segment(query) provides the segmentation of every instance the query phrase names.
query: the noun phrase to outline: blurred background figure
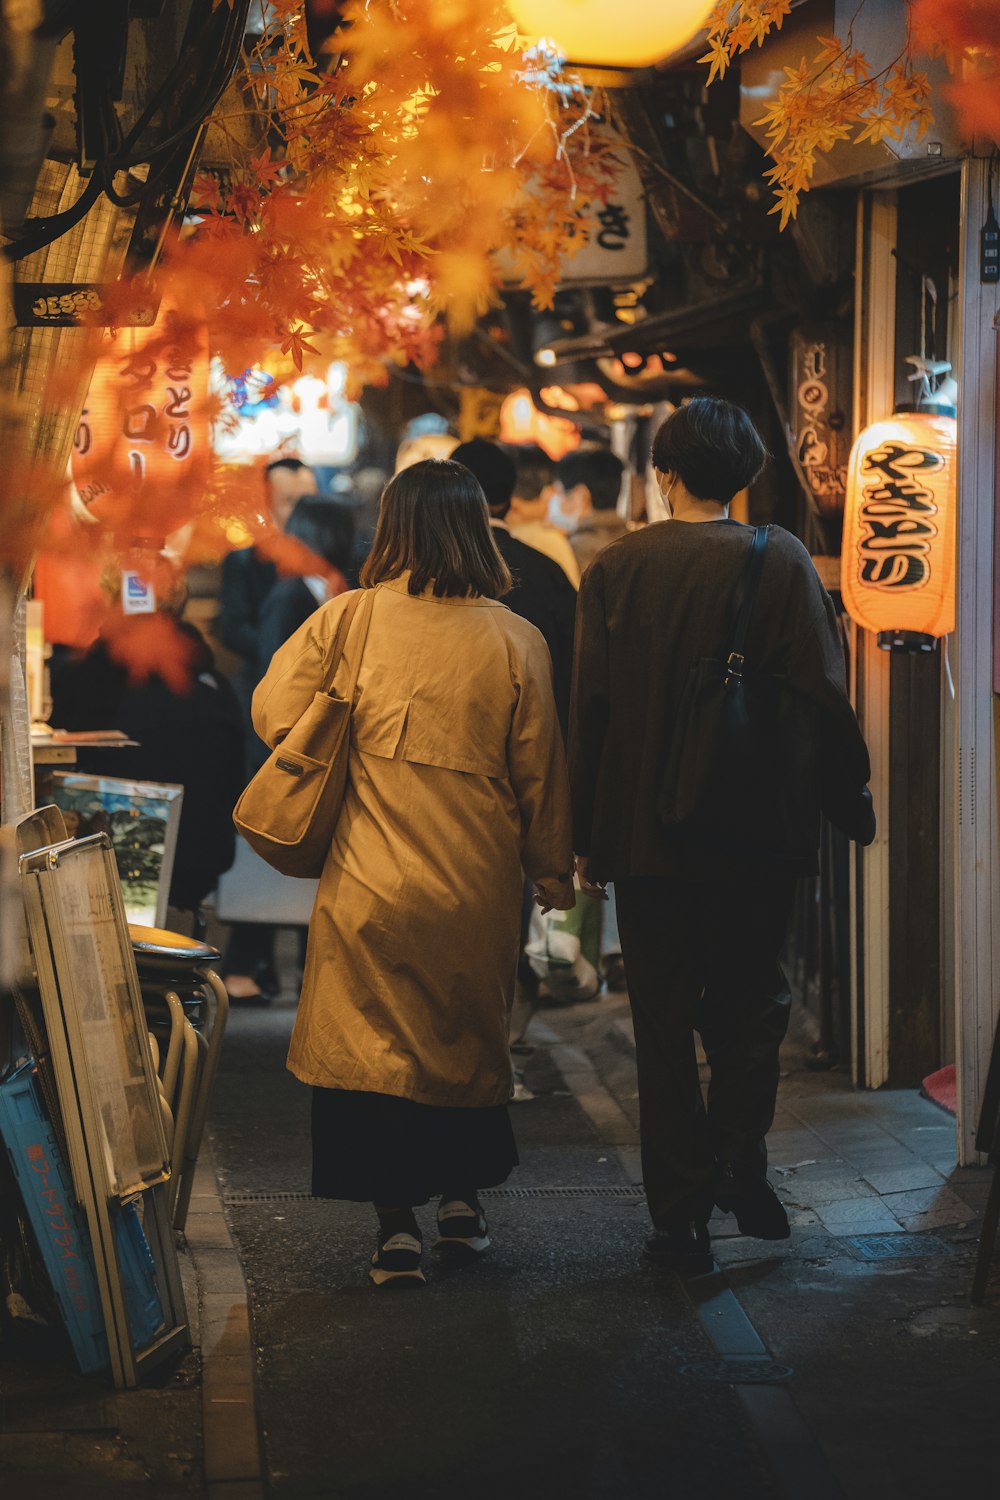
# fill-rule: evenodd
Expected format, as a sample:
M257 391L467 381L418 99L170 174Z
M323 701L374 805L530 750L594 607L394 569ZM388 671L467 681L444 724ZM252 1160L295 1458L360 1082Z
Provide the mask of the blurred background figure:
M506 448L515 465L515 484L506 520L512 536L548 556L561 567L575 588L579 585L580 569L576 556L565 532L549 519L550 507L557 492L554 463L540 446L533 444L516 444Z
M262 667L259 633L263 604L278 581L277 567L252 546L229 553L222 563L219 612L214 627L221 643L241 659L234 684L243 715L245 756L244 783L250 779L266 758L268 751L253 731L249 708L253 692L267 664ZM222 971L231 999L260 1002L275 997L280 987L274 963L275 927L264 923L233 923ZM317 480L312 470L297 458L282 458L268 464L264 472L266 513L276 527L283 531L300 498L317 493Z
M572 522L569 540L582 573L603 548L628 532L628 526L617 510L624 470L622 462L606 445L586 444L561 458L557 467L558 482L562 490L561 509Z
M498 445L480 438L455 448L452 457L471 471L479 482L489 506L491 533L515 583L501 601L513 612L522 616L541 632L549 649L557 714L565 738L568 715L576 607L576 590L559 564L513 535L507 521L516 480L515 464L509 453ZM524 885L517 981L510 1028L511 1046L519 1046L538 1000L540 982L525 954L533 905L530 881ZM512 1102L526 1102L533 1097L525 1083L521 1069L515 1065Z
M354 565L355 514L349 507L325 496L308 495L299 500L286 522L285 533L298 539L316 555L316 572L305 576L295 575L278 578L261 605L257 634L257 679L264 675L276 650L289 638L319 605L355 586Z
M83 655L52 660L52 726L68 730L118 729L139 743L132 747L78 751L78 769L87 774L181 784L184 791L169 898L170 906L195 914L196 931L201 927L200 906L235 858L235 833L230 813L244 782L244 749L240 707L231 685L215 665L210 646L194 625L179 619L185 603L185 590L181 584L160 609L173 617L189 654L190 688L178 693L155 672L142 682L130 681L128 669L114 658L101 638Z
M568 711L577 593L561 567L551 559L512 535L507 519L516 480L515 462L498 444L478 438L454 448L452 458L470 470L478 480L486 497L494 539L514 579L514 588L503 597L502 603L540 629L549 649L559 722L565 733Z
M427 459L445 459L451 456L458 443L458 439L451 430L447 419L441 413L422 413L403 427L396 455L394 473L398 474L404 469Z

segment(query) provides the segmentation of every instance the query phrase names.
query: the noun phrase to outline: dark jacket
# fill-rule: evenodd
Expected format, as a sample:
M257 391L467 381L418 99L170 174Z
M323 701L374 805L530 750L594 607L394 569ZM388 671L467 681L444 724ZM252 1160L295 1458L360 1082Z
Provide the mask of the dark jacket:
M320 603L301 576L290 576L278 579L261 606L257 635L258 649L256 664L258 681L266 674L274 654L314 612Z
M262 605L278 577L275 564L260 556L254 547L232 551L223 559L220 592L220 607L216 622L216 631L222 643L245 661L256 664L258 653L257 633Z
M184 622L178 627L194 646L191 692L177 695L156 675L141 683L130 683L126 668L111 658L100 642L82 658L68 657L52 666L52 725L69 730L119 729L138 742L137 747L79 751L78 770L95 775L181 784L184 790L170 894L170 903L182 909L195 908L216 885L219 875L232 866L236 846L231 811L244 783L243 740L239 705L230 684L214 665L210 648L196 628Z
M765 849L749 861L693 850L662 824L656 810L672 735L691 668L699 658L725 655L733 624L735 595L748 553L752 529L734 522L655 524L612 543L592 563L580 587L570 739L575 851L590 858L591 874L600 879L668 875L710 880L813 873L817 867L820 804L853 837L869 843L875 832L868 787L869 754L847 695L843 649L832 604L805 549L791 534L772 526L746 647L747 667L779 680L791 699L801 701L808 710L801 718L817 756L818 797L809 813L775 807L776 824L799 819L791 831L796 854L777 863Z
M223 559L220 592L220 606L214 627L221 642L241 659L233 684L241 708L245 751L245 780L249 780L270 753L253 730L250 707L253 693L266 667L260 668L259 625L264 603L279 577L275 564L260 556L254 547L232 551Z
M494 539L514 579L514 588L502 600L505 605L537 628L545 639L552 660L553 680L558 716L564 735L567 731L576 608L576 590L561 567L546 555L514 538L504 524L493 521L492 528Z

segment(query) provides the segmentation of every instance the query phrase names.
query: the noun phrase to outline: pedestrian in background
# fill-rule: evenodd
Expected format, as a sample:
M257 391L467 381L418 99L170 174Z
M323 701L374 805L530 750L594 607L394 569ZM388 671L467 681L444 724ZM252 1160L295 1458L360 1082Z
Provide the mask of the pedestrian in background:
M558 563L513 535L507 520L516 483L516 468L509 452L495 443L478 438L455 448L453 458L469 468L481 485L488 504L492 537L511 573L514 585L504 597L504 605L537 627L548 646L559 723L565 737L568 719L577 592ZM511 1041L516 1046L521 1043L538 1002L540 981L526 955L533 905L530 878L524 884L516 997L512 1014ZM529 1103L534 1097L519 1065L514 1067L513 1103Z
M278 580L277 566L252 547L233 550L223 560L219 612L214 626L220 641L241 659L234 685L244 718L245 780L249 781L266 759L267 751L254 731L250 708L252 696L262 672L259 632L262 606ZM232 922L221 972L231 1000L265 1004L276 996L280 987L274 961L275 925L261 922ZM314 472L298 459L289 457L269 462L264 471L266 513L277 529L283 530L299 499L317 492L318 486Z
M767 453L747 413L723 400L699 396L669 415L655 436L652 461L673 519L620 538L597 556L582 581L570 752L578 874L585 890L597 896L613 880L636 1039L644 1186L654 1231L645 1248L651 1257L692 1271L711 1268L707 1222L714 1206L734 1212L741 1232L769 1240L788 1236L786 1212L767 1182L765 1138L772 1122L791 996L778 959L787 935L796 878L817 872L820 806L847 834L867 844L874 836L867 749L847 695L843 649L833 608L806 550L794 536L772 525L741 663L759 684L780 684L790 725L767 789L742 799L721 789L715 813L735 838L711 841L670 824L661 814L664 778L694 669L729 651L753 530L728 518L728 503L763 470ZM699 1030L712 1075L706 1110L700 1089L693 1034ZM737 839L751 815L766 831L752 843Z
M509 454L496 443L478 438L458 446L451 457L471 471L479 483L487 500L493 539L510 572L514 584L503 600L506 606L539 629L549 649L559 721L565 732L569 703L577 593L558 564L513 536L507 521L516 480L515 466Z
M354 517L350 508L325 496L307 495L297 502L285 525L285 534L302 542L315 555L315 569L311 574L279 576L262 603L257 631L257 679L264 676L276 651L320 605L346 591L353 563Z
M548 556L561 567L575 588L579 586L580 568L566 533L549 519L549 511L557 490L554 463L540 446L533 444L508 445L507 450L515 464L515 483L506 522L514 537Z
M572 521L569 540L582 573L603 548L628 532L627 522L619 515L617 508L621 493L624 464L609 448L588 442L561 458L557 467L558 482L562 490L561 509Z
M500 603L512 580L491 533L483 490L465 467L449 461L422 461L395 476L384 493L376 536L360 580L372 594L354 618L333 686L343 694L360 659L347 790L312 917L303 988L289 1055L291 1072L312 1087L313 1194L374 1203L380 1227L369 1276L376 1285L421 1281L422 1236L413 1209L438 1195L438 1243L473 1255L487 1248L490 1238L477 1190L504 1181L518 1159L506 1107L511 1083L507 1023L515 979L523 865L538 889L540 905L565 909L573 904L568 787L545 642L537 631ZM350 595L322 605L277 653L254 698L254 721L267 744L278 745L324 683L337 625Z

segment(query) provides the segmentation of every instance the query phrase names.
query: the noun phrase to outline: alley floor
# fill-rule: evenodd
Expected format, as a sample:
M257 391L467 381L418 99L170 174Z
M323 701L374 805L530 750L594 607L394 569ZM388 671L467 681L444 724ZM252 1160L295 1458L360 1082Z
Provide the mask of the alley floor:
M482 1264L455 1270L430 1260L427 1289L407 1296L381 1296L365 1283L374 1229L368 1210L308 1199L308 1092L284 1073L283 1056L293 1011L286 1005L235 1016L216 1099L212 1139L226 1210L249 1283L266 1475L273 1494L293 1496L522 1496L628 1497L745 1495L929 1497L962 1482L990 1486L995 1475L994 1416L1000 1396L1000 1287L985 1308L969 1309L965 1295L987 1173L954 1170L954 1122L915 1093L856 1094L840 1072L818 1076L801 1068L803 1038L789 1040L771 1150L772 1176L790 1210L793 1238L777 1245L742 1239L731 1218L712 1222L719 1274L686 1283L642 1264L639 1253L647 1225L640 1191L634 1057L627 999L614 995L589 1004L540 1010L528 1032L527 1078L537 1097L513 1111L523 1164L505 1188L485 1196L496 1245ZM422 1214L429 1243L433 1221L430 1208Z
M793 1222L790 1241L773 1244L741 1238L731 1217L712 1220L716 1273L686 1281L641 1263L646 1216L641 1192L634 1051L627 999L616 995L535 1014L522 1061L535 1098L513 1110L522 1164L504 1187L484 1195L495 1244L481 1264L455 1268L428 1253L428 1286L408 1294L375 1292L365 1277L375 1228L369 1210L309 1198L308 1092L283 1067L296 1002L289 990L273 1007L234 1009L213 1108L211 1151L194 1192L184 1263L196 1350L152 1387L117 1394L41 1346L26 1364L0 1349L0 1491L4 1496L256 1500L265 1495L296 1500L460 1500L653 1500L739 1496L751 1500L931 1500L964 1487L994 1493L996 1411L1000 1402L1000 1259L985 1306L971 1309L966 1298L988 1172L954 1169L954 1122L914 1092L855 1093L844 1073L811 1074L802 1064L808 1038L799 1025L785 1046L778 1115L770 1138L771 1174ZM421 1211L427 1241L433 1230L433 1207Z

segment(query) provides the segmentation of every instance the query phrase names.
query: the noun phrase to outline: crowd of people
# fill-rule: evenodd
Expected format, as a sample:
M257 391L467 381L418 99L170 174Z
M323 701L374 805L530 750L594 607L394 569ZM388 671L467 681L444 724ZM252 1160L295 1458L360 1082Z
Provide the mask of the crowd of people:
M716 1206L735 1214L741 1232L773 1239L789 1233L783 1208L766 1180L766 1148L791 997L780 964L796 878L815 871L821 811L862 843L874 837L867 752L847 695L843 652L832 605L803 546L780 527L752 528L729 518L730 501L761 474L768 457L748 415L726 401L701 396L672 412L655 436L652 460L669 521L632 530L620 507L625 469L608 447L586 443L554 464L540 447L435 440L432 458L411 442L382 495L373 537L358 542L350 509L319 493L314 474L296 459L281 458L266 470L271 521L310 548L316 571L287 578L252 547L229 555L223 569L217 636L240 661L234 694L205 656L197 681L228 706L227 770L210 795L227 816L235 796L233 732L243 718L242 780L253 775L323 689L353 695L348 783L309 926L288 1068L312 1090L313 1194L374 1204L378 1227L369 1275L376 1286L421 1284L423 1240L415 1209L437 1198L437 1244L453 1253L480 1256L491 1240L478 1192L504 1181L518 1160L507 1107L512 1095L511 1039L524 1030L540 981L524 958L530 916L601 902L607 980L627 984L636 1027L644 1184L652 1225L646 1255L686 1272L710 1268L708 1219ZM230 932L224 978L234 1002L264 1003L276 990L273 927L237 922ZM665 777L681 762L700 790L683 816ZM712 1073L706 1101L699 1085L693 1033L700 1032ZM745 753L755 733L775 771ZM337 660L338 625L347 610L351 623ZM203 879L226 867L221 844Z

